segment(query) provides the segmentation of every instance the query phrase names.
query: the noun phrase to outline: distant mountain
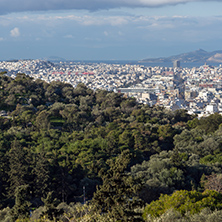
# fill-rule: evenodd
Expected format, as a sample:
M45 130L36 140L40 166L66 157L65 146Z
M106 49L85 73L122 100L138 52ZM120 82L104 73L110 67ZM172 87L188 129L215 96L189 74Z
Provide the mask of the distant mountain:
M208 52L202 49L197 50L192 52L184 53L181 54L168 57L144 59L138 62L157 63L159 63L172 62L176 60L178 60L184 63L200 62L204 63L209 61L219 63L221 62L222 64L222 50L215 51L211 52Z
M59 57L55 56L51 56L47 58L45 58L45 60L53 62L55 62L64 61L62 62L66 61L66 59Z

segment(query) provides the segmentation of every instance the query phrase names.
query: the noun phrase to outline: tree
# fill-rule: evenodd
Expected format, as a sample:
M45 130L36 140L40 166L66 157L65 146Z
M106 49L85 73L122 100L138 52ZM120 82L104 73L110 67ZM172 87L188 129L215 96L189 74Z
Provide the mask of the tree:
M46 195L48 196L44 199L43 197L42 200L44 202L45 210L42 214L41 216L44 217L48 218L50 220L56 221L57 217L63 213L63 210L61 209L57 209L56 206L58 205L58 201L53 196L53 192L50 192Z
M21 146L17 140L13 141L11 149L8 153L9 163L9 168L8 177L9 175L10 188L9 193L13 196L16 189L16 188L22 185L28 184L28 183L32 182L31 178L30 177L30 170L31 172L30 165L31 161L27 158L29 158L28 151Z
M38 115L36 119L36 121L35 125L36 125L38 129L49 129L50 127L49 115L48 111L44 110L42 111L38 114Z
M35 166L32 171L32 173L34 176L34 185L35 195L42 197L45 197L48 192L49 192L50 188L50 183L51 185L50 178L50 166L49 162L46 157L46 154L43 152L41 152L37 154L36 153Z
M142 206L142 202L136 197L135 192L139 189L132 177L128 175L125 171L130 163L130 154L128 150L126 150L117 157L115 161L111 159L108 162L109 168L107 172L103 172L102 175L103 184L99 187L94 195L92 202L96 210L102 213L108 213L113 218L117 220L124 221L140 221L142 220L140 212L136 211Z
M20 185L22 186L18 186L15 191L15 204L13 208L12 209L12 213L11 211L13 221L14 221L18 218L25 218L29 216L29 212L31 203L29 201L30 198L29 187L28 185Z
M222 194L215 191L207 190L206 191L202 193L197 191L191 191L182 190L174 192L172 195L161 195L160 199L159 200L151 202L151 204L147 205L144 210L143 218L145 219L150 216L154 218L159 216L165 213L168 209L173 209L184 215L187 213L194 214L198 213L203 209L208 207L212 210L216 209L221 210L222 208L221 200L222 198Z
M134 139L131 132L129 131L131 130L126 129L121 135L120 133L119 140L119 144L121 145L125 145L130 148L133 148L134 146Z
M139 179L144 185L139 193L139 195L144 201L149 203L153 200L158 199L161 193L168 194L172 192L176 189L187 188L185 183L186 179L185 174L181 169L173 164L170 158L173 154L172 150L168 152L164 151L163 150L160 154L156 154L151 156L149 161L145 161L141 164L137 164L131 167L131 173L134 178Z

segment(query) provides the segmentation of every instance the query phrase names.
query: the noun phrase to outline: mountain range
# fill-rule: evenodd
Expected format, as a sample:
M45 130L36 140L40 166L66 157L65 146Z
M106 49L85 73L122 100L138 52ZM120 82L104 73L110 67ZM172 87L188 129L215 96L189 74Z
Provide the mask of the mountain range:
M145 63L143 62L152 63L159 63L172 62L176 60L178 60L183 63L197 63L201 62L203 63L207 62L218 63L222 63L222 50L212 51L214 52L208 52L202 49L200 49L198 50L186 53L183 53L181 54L168 57L152 58L144 59L138 62Z

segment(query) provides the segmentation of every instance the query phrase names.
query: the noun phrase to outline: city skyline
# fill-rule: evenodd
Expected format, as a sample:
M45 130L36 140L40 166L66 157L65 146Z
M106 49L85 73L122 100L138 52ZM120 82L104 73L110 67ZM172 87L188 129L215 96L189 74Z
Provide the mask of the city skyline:
M222 23L222 13L220 9L222 5L222 1L162 0L118 1L114 0L74 1L68 0L64 1L58 0L31 1L25 0L9 0L0 2L0 43L1 55L0 60L15 59L33 59L54 56L75 60L137 60L165 56L169 56L195 50L199 48L209 51L220 50L222 32L219 28Z

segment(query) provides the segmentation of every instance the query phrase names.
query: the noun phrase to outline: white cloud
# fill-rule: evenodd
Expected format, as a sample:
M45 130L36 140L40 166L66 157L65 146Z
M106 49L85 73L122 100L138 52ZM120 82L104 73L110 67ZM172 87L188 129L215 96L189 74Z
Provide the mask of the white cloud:
M1 37L0 36L0 41L3 41L5 39Z
M74 36L70 34L66 35L63 37L66 38L70 39L74 38Z
M180 16L176 15L172 16L132 16L126 15L118 16L114 16L106 15L108 16L96 15L96 14L76 16L71 14L69 15L66 14L62 16L52 15L46 15L42 16L36 15L29 15L25 17L14 17L8 25L18 24L16 25L19 26L26 24L27 26L30 25L33 27L41 27L41 31L43 30L47 30L47 32L52 31L56 32L57 28L64 28L64 30L79 26L90 26L94 27L98 26L112 26L118 28L131 27L135 27L135 26L143 28L143 27L162 28L184 27L197 26L205 26L217 23L221 25L222 21L222 17L216 16L209 17L189 16ZM20 34L19 28L15 27L11 32L11 36L18 37ZM62 36L68 38L72 38L72 33Z
M11 38L12 37L19 37L20 35L20 33L19 28L16 27L10 31Z
M107 36L109 35L107 31L104 31L104 35Z

